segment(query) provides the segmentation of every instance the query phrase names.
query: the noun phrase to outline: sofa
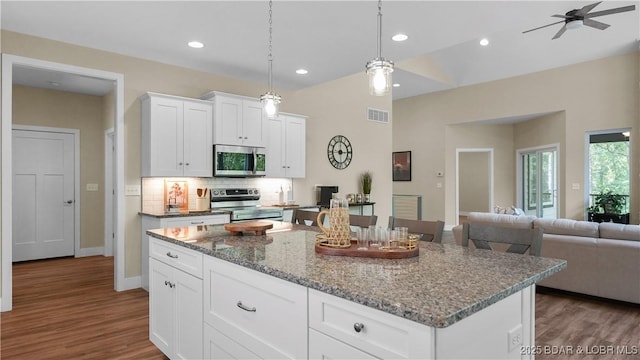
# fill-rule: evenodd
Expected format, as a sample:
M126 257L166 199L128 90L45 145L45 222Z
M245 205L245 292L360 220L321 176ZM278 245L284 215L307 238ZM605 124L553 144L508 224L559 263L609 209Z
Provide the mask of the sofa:
M537 285L606 298L640 304L640 225L627 225L612 223L599 223L566 219L552 219L489 213L470 213L467 220L470 223L477 223L516 228L543 228L543 236L541 256L568 260L566 269L542 281ZM457 243L461 245L461 234L462 226L458 225L452 229Z

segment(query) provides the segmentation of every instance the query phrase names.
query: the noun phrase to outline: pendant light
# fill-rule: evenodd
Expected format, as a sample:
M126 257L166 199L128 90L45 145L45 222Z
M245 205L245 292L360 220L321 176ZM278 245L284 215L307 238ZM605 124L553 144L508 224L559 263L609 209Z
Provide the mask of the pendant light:
M272 65L273 61L272 50L272 0L269 0L269 30L268 53L268 92L260 96L260 100L267 118L272 119L277 117L278 113L278 108L281 101L281 97L272 91Z
M382 57L382 21L381 0L378 0L377 31L378 29L377 57L366 64L366 72L369 78L369 91L371 95L381 96L386 95L390 92L392 83L391 74L394 69L394 63Z

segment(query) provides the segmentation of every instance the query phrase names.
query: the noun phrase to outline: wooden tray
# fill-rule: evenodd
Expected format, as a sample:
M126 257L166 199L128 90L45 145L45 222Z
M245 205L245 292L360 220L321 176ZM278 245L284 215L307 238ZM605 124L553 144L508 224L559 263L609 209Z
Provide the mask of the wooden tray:
M321 254L337 256L365 257L374 258L381 258L392 259L407 258L419 256L419 249L417 246L410 250L404 249L397 249L381 250L370 247L368 250L357 250L357 240L351 240L351 246L348 248L340 248L325 246L323 246L327 241L323 234L318 234L315 246L315 252Z
M265 235L266 230L273 228L273 223L262 221L253 221L249 222L244 222L224 224L224 229L230 232L232 236L236 236L241 235L245 232L253 232L257 235Z

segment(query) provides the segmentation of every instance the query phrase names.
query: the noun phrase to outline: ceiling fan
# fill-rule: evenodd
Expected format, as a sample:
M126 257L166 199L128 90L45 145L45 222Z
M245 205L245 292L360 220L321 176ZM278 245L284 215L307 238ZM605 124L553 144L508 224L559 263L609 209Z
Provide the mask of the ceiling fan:
M564 19L563 20L525 31L522 33L526 33L564 22L565 23L562 28L558 31L552 39L556 39L563 35L566 30L569 29L579 28L583 25L589 26L597 29L604 30L610 26L610 25L594 20L591 18L607 15L635 10L635 5L631 5L622 7L599 11L590 13L590 11L602 2L602 1L581 7L581 9L574 9L568 12L564 15L560 15L556 14L551 16Z

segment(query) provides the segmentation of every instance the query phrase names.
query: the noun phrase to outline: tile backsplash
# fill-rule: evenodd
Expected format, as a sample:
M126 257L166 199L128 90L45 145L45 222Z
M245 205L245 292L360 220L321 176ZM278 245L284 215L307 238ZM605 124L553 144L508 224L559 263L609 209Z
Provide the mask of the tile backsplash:
M255 188L259 189L261 194L260 203L264 206L274 205L279 203L279 194L281 187L285 192L289 189L292 190L293 184L292 179L272 178L169 178L172 180L188 181L188 203L191 210L196 209L196 192L198 188L207 188L211 189L230 188L234 187L241 188ZM142 212L156 213L164 211L164 205L165 178L142 178ZM292 194L291 190L288 194Z

